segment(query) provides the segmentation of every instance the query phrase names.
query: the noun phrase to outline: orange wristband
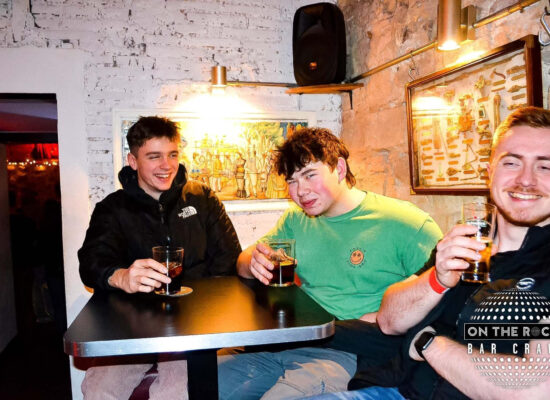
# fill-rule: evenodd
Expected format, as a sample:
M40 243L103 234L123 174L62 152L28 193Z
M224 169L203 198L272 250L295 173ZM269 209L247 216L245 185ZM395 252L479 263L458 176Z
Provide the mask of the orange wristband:
M429 282L430 286L436 293L441 294L442 294L446 292L451 288L448 288L439 283L438 279L437 281L435 266L430 273L429 276Z

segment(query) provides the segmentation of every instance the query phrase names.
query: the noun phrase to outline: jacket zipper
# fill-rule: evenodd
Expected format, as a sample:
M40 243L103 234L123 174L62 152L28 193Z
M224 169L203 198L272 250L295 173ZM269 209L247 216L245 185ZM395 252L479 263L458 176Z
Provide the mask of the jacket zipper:
M160 220L162 225L166 227L166 234L167 244L170 245L171 243L171 239L168 227L165 222L164 209L163 205L159 202L159 206Z

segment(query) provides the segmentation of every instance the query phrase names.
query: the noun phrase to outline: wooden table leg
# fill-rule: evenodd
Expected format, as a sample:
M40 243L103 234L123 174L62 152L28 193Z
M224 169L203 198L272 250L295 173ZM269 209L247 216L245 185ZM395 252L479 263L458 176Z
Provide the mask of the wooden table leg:
M218 385L217 362L217 357L215 348L210 350L191 351L186 353L188 369L188 387L190 400L203 399L208 400L213 399L218 400Z

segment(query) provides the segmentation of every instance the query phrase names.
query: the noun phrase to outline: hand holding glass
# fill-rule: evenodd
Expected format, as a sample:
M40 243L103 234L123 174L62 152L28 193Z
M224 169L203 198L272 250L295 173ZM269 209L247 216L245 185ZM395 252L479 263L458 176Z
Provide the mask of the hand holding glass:
M155 289L155 294L169 295L173 295L179 292L181 287L181 280L183 268L182 264L183 262L184 249L181 247L157 246L152 248L153 256L154 260L164 265L168 270L167 275L173 280L168 284L162 283L160 288Z
M270 281L270 286L275 286L279 287L292 285L294 281L294 271L296 266L295 253L295 239L282 239L280 240L269 240L265 243L272 249L269 259L274 264L274 269L270 272L274 275Z
M469 203L464 203L462 209L462 218L465 224L475 226L477 231L473 238L485 244L486 248L480 251L481 258L478 260L473 260L467 259L469 266L462 275L462 281L478 283L485 283L490 281L490 262L492 245L495 229L496 207L490 204L483 202L471 202Z

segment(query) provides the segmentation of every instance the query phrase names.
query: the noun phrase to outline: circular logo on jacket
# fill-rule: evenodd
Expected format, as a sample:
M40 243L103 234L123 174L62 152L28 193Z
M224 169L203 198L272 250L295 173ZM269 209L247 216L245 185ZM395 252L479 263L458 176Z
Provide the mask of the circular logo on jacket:
M352 249L351 254L350 252L349 263L354 267L362 265L364 261L364 252L362 249L354 248L356 249Z
M531 278L524 278L520 280L519 280L516 285L516 288L522 290L531 290L534 286L536 282L535 279Z

